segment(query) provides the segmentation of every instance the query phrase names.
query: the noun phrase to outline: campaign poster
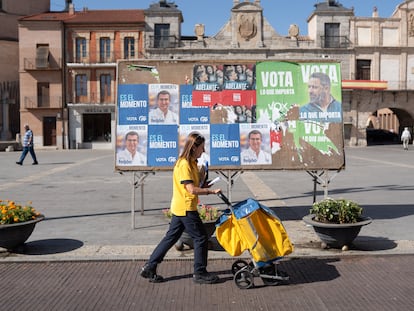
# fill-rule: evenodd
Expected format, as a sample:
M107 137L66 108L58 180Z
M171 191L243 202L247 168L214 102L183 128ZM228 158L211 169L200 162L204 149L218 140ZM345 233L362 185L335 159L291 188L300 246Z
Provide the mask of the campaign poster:
M256 102L256 90L255 64L247 64L239 63L237 64L229 64L221 65L209 64L205 65L201 64L196 64L193 68L193 105L198 106L211 106L219 104L226 106L233 106L237 105L244 106L253 106Z
M149 107L148 118L148 124L155 125L159 125L174 124L178 125L180 121L179 118L179 85L175 84L149 84L148 87Z
M257 123L269 123L271 131L272 154L282 153L285 158L291 157L305 166L316 166L320 167L334 165L332 160L329 164L324 156L342 156L343 140L341 82L340 63L301 63L279 62L264 62L256 64L257 91L257 100L256 113ZM293 151L295 155L289 153Z
M118 124L123 125L146 124L148 115L148 86L144 84L122 84L118 86Z
M210 124L210 112L208 106L192 106L192 97L193 85L180 85L180 124Z
M270 139L270 135L269 124L262 124L256 123L254 124L240 124L240 150L241 148L240 159L241 165L272 165L272 159Z
M256 103L255 80L255 65L251 64L242 64L238 64L224 65L224 83L222 92L221 97L222 103L226 105L237 106L248 106L250 107Z
M341 85L340 64L336 63L313 63L263 62L257 64L257 101L261 103L257 107L257 118L259 123L268 122L283 121L288 119L309 120L328 123L339 123L342 121L341 94Z
M224 80L223 65L203 64L195 64L193 67L193 96L192 100L193 106L211 106L217 103L221 102L221 91L223 87Z
M195 132L201 135L205 138L205 152L203 152L201 156L198 160L198 165L210 165L211 162L210 157L210 124L186 124L184 125L180 125L179 132L179 153L181 154L188 135Z
M148 125L148 144L147 151L148 166L159 167L173 166L176 161L178 157L178 127L174 125Z
M117 128L116 151L115 159L116 161L116 165L120 167L141 166L147 166L147 125L119 125Z
M223 166L228 165L234 166L235 165L240 165L240 141L239 124L211 124L210 129L210 151L211 165Z

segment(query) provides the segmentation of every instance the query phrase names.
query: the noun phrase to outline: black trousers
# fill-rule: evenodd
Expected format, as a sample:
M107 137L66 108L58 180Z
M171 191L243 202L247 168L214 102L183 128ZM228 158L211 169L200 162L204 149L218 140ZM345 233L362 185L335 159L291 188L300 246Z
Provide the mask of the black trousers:
M150 267L156 269L157 265L161 263L167 253L171 248L179 239L184 230L188 233L193 240L194 246L194 273L197 274L206 272L208 251L208 237L203 224L198 214L198 211L188 211L185 216L177 216L173 215L167 233L155 249L150 257L148 263Z

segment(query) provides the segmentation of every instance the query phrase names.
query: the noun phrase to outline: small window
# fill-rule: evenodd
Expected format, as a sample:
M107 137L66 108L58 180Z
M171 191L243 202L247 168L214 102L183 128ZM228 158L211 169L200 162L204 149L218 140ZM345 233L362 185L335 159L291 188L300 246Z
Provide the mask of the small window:
M78 37L80 38L76 38L76 60L77 62L81 62L83 59L87 57L86 40L86 38Z
M165 48L169 47L170 33L170 25L168 24L157 24L155 25L154 42L154 48Z
M38 46L37 44L36 55L36 67L39 68L47 68L49 64L48 60L49 56L49 45L47 45L39 44Z
M327 48L339 48L340 46L340 24L338 23L326 23L325 26L325 42L324 47Z
M110 38L106 37L102 37L101 39L100 37L100 61L103 62L110 62L111 60L111 42Z
M371 80L370 74L371 72L371 60L357 60L357 64L356 77L357 80Z
M50 97L49 95L50 91L50 87L49 83L45 82L38 82L37 85L38 106L39 107L49 107L50 105Z
M76 91L76 96L87 96L87 78L86 74L79 74L75 76L75 82L76 88L75 93Z
M135 39L132 37L125 37L124 42L124 59L136 58L135 57Z
M109 74L102 74L100 77L100 94L101 102L106 102L110 100L111 94L111 75Z

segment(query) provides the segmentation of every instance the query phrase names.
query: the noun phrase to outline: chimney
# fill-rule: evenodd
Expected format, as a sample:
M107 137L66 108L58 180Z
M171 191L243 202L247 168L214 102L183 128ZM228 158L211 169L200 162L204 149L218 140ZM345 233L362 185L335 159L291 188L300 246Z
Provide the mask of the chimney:
M373 10L372 17L378 17L378 10L376 6L374 6Z
M68 12L71 4L72 4L72 0L65 0L65 7L64 11Z
M75 12L74 5L75 4L71 3L70 2L68 11L69 15L74 15Z

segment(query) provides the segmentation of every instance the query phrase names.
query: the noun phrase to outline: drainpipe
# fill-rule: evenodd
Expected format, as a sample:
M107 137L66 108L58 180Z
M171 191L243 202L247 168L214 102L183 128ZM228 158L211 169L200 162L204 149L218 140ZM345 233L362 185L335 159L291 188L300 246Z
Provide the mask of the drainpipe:
M67 46L66 45L65 26L62 20L61 22L62 34L62 38L61 38L63 45L63 49L61 61L62 75L62 87L61 118L61 122L62 126L61 130L62 136L62 149L66 149L65 138L65 133L67 132L68 133L67 137L69 142L69 133L67 130L66 132L65 123L65 116L66 96L66 50ZM69 114L66 114L66 115L69 119ZM69 149L69 146L67 146L67 149ZM68 121L67 124L68 126Z

